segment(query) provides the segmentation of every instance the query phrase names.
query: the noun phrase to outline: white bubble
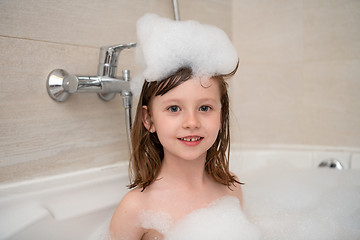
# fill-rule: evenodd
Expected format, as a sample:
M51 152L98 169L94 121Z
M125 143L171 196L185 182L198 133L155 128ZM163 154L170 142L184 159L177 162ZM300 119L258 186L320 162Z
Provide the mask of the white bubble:
M236 66L238 61L238 57L235 49L228 37L222 30L214 26L202 24L196 21L174 21L166 18L162 18L154 14L147 14L137 21L137 33L138 39L136 51L137 63L143 67L143 77L148 81L158 81L163 79L182 67L191 67L193 71L194 75L201 75L212 76L218 74L226 74L232 72Z
M196 240L200 239L215 240L223 239L232 240L252 240L259 239L260 235L258 230L247 218L241 209L239 201L237 198L230 196L226 196L207 206L209 207L197 209L176 222L172 221L170 215L163 213L147 211L141 215L142 227L149 229L154 229L163 234L164 240Z
M148 211L143 211L140 216L140 218L141 226L146 229L153 229L157 231L162 234L166 233L170 228L173 223L171 216L167 213L163 212L159 212L147 210Z

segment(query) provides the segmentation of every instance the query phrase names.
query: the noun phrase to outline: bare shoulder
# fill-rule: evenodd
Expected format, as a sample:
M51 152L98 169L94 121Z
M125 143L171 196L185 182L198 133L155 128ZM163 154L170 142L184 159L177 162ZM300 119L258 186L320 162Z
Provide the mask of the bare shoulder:
M145 232L140 223L138 217L140 212L143 208L143 201L140 189L133 189L125 195L119 204L112 217L109 228L113 240L114 239L141 239Z
M243 206L243 202L242 189L242 184L240 184L236 182L234 182L234 183L230 185L229 194L238 198L240 202L241 206ZM231 171L231 175L235 176L235 178L239 183L240 181L237 176L233 173Z

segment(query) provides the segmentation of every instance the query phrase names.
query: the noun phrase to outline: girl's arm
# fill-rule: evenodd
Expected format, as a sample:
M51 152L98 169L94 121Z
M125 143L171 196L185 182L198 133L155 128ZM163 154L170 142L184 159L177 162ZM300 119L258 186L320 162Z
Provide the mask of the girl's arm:
M145 234L145 230L142 228L138 218L140 210L141 205L137 196L137 193L133 190L126 194L120 203L112 217L109 228L110 234L112 240L138 240L142 239L143 235Z

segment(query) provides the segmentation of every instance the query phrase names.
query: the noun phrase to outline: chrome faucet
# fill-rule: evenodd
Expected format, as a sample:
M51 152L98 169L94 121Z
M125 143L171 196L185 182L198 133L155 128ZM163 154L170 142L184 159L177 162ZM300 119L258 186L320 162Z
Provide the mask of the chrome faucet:
M50 72L47 79L47 92L52 99L59 102L63 102L73 93L97 93L100 98L106 101L109 101L113 99L117 92L121 94L126 115L126 126L129 146L131 152L131 142L130 138L131 124L131 117L132 95L130 87L130 70L122 70L122 77L115 77L118 57L121 51L125 49L129 49L135 47L137 43L131 43L129 44L124 44L112 46L101 47L100 49L98 71L98 76L79 76L69 73L62 69L56 69Z
M319 168L323 168L325 167L335 169L341 170L345 168L344 167L341 162L337 159L333 158L328 158L330 159L326 159L321 162L320 163L318 166Z
M61 102L65 101L71 93L91 92L98 93L100 98L106 101L113 99L116 93L120 93L123 96L127 96L131 95L129 80L130 80L130 70L123 70L121 78L116 78L115 76L117 65L117 60L120 52L125 49L131 48L136 46L136 43L129 43L131 44L126 44L111 46L101 47L99 57L98 76L77 76L69 73L62 69L54 69L49 75L47 79L47 90L50 97L56 101Z

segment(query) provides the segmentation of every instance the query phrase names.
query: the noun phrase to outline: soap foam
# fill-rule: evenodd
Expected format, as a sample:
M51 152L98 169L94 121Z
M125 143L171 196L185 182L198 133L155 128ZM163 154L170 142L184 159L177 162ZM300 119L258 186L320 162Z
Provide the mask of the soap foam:
M250 220L256 224L262 232L262 240L305 239L309 240L326 239L357 239L360 235L360 188L359 184L360 177L357 171L343 171L323 169L306 169L286 168L279 166L260 169L249 174L238 174L246 184L243 188L244 204L246 212Z
M182 67L191 67L195 76L199 75L212 76L219 74L227 74L233 71L237 65L238 59L237 52L225 32L214 26L202 24L196 21L191 20L187 21L174 21L166 18L162 18L154 14L147 14L137 21L137 35L138 39L136 51L137 63L143 67L142 77L149 81L159 81L170 75Z
M146 211L141 217L142 227L149 229L154 229L163 234L163 240L196 240L200 239L215 240L223 239L232 240L252 240L259 239L260 234L257 228L251 223L248 220L241 209L239 201L236 197L226 196L207 206L209 207L197 209L176 222L172 221L170 216L166 213L162 213Z
M232 240L252 240L259 239L260 234L256 227L251 223L248 220L242 211L240 205L239 201L236 197L227 196L215 202L207 208L201 208L191 213L177 223L165 236L165 240L183 240L181 239L194 240L202 239L213 240L223 239Z
M157 231L162 234L168 232L170 228L173 223L173 221L171 217L168 213L163 212L159 212L147 210L142 212L139 218L140 218L140 222L142 227L146 229L152 229Z

